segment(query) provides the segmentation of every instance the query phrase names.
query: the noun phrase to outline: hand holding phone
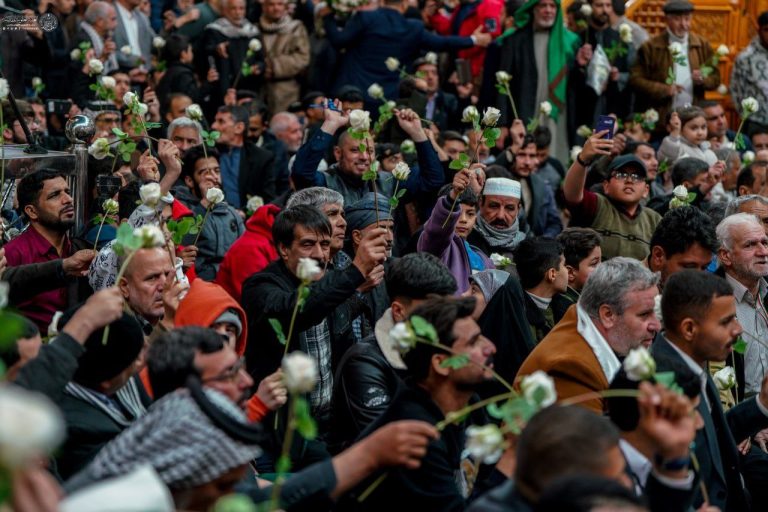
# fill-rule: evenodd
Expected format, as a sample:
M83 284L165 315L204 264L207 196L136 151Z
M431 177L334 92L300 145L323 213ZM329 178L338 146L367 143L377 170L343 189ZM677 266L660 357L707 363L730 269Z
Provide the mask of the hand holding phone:
M600 115L598 119L597 124L595 128L595 134L603 131L608 130L608 132L601 138L606 139L612 139L614 134L615 124L616 120L613 116Z

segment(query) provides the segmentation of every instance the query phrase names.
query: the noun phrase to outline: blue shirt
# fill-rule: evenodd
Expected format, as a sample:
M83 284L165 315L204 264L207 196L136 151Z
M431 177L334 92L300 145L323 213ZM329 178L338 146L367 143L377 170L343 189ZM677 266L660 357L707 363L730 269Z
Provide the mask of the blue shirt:
M242 148L233 148L228 152L221 152L219 162L221 171L222 187L227 203L237 209L241 208L239 192L239 181L240 163Z

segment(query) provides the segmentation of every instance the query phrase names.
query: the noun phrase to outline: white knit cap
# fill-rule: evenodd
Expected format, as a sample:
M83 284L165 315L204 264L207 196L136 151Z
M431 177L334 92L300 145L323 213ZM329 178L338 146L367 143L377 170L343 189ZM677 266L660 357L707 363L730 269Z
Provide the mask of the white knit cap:
M496 196L511 197L519 199L521 198L521 186L519 182L508 178L488 178L485 183L482 194L484 196Z

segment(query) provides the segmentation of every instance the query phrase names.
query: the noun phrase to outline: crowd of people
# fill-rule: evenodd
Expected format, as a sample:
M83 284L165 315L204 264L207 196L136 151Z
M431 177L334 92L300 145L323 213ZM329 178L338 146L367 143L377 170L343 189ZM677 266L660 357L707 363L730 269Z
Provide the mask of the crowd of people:
M687 0L664 1L665 27L656 36L625 16L624 0L494 0L203 0L4 0L0 89L1 159L8 144L67 151L66 123L84 115L96 130L88 145L85 198L73 188L74 159L42 159L23 173L5 161L0 168L0 505L20 512L79 511L381 510L738 512L768 509L768 91L768 11L758 16L756 36L746 48L715 47L690 27L696 8ZM40 22L14 31L5 27L12 14ZM728 88L720 74L721 60L734 55Z

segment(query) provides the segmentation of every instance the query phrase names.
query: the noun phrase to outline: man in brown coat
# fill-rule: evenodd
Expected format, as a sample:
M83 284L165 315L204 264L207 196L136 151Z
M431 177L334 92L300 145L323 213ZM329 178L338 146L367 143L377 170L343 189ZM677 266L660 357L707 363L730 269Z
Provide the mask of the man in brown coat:
M704 100L705 91L716 89L721 82L718 67L712 65L713 51L708 41L700 36L690 33L693 5L687 0L668 0L663 8L667 25L667 30L645 42L640 48L635 63L632 67L630 77L630 86L634 89L636 101L635 111L640 113L652 107L658 111L662 121L656 125L660 134L665 129L664 116L672 109ZM671 43L678 43L681 48L681 61L674 63L670 49ZM666 82L671 68L674 79L672 85ZM711 67L711 74L702 71L703 66Z
M264 48L266 59L266 76L267 103L271 113L286 111L291 103L299 100L300 94L300 85L297 78L308 67L310 60L309 41L305 26L298 20L292 19L287 10L287 0L264 0L263 7L263 13L259 21L263 36Z
M654 312L655 298L658 293L658 275L653 273L638 261L630 258L618 257L600 264L589 277L575 306L571 306L563 318L536 347L523 362L515 381L538 370L544 371L553 378L559 400L606 390L621 364L619 358L624 358L630 350L642 346L649 347L661 326ZM604 400L597 396L578 404L599 414L603 413Z

